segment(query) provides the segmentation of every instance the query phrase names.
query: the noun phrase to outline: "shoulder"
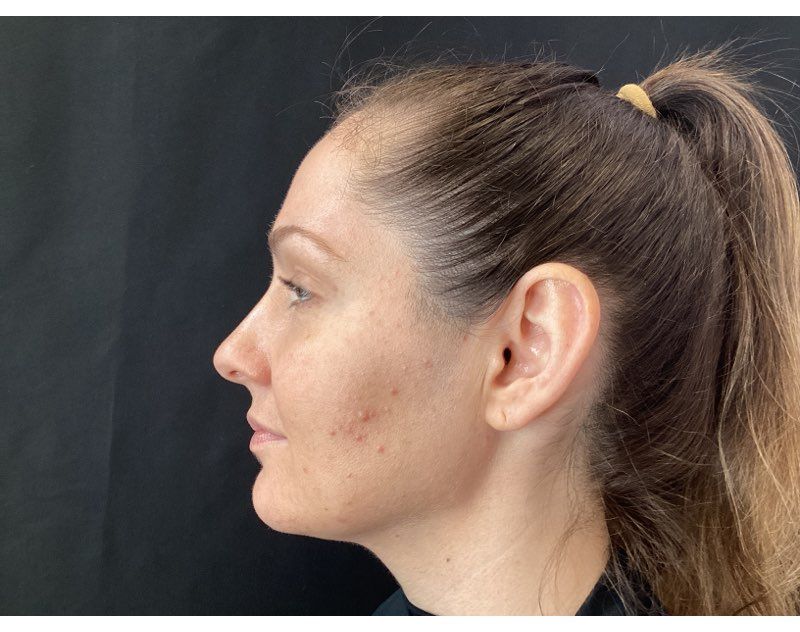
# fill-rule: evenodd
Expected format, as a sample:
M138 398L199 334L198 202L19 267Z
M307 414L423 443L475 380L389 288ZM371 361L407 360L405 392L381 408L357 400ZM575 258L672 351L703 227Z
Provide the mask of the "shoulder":
M402 589L399 588L382 602L372 614L372 616L402 616L408 614L402 592Z

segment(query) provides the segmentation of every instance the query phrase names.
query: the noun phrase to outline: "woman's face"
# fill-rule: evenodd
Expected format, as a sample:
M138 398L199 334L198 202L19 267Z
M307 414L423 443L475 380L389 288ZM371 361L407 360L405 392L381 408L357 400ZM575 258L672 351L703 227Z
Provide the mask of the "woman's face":
M273 233L295 225L318 235L345 260L339 261L299 233L289 233L272 247L273 276L266 293L214 353L214 368L226 379L245 385L252 397L251 416L285 436L287 441L262 444L253 450L262 467L252 488L252 501L260 520L277 531L351 542L399 525L402 521L457 501L475 484L490 447L489 428L478 416L482 365L469 360L473 337L441 337L416 321L405 294L413 285L411 267L398 242L385 230L371 225L345 194L350 156L328 133L311 149L298 168L274 225ZM304 289L291 291L280 279L285 279Z

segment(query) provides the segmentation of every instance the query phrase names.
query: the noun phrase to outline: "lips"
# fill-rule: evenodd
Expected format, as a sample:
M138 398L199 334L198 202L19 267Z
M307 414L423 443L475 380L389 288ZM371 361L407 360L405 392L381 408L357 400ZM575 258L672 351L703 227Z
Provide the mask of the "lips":
M272 434L276 435L280 437L287 438L283 434L269 427L255 419L255 418L252 414L248 413L247 416L247 420L252 429L256 432L268 432Z

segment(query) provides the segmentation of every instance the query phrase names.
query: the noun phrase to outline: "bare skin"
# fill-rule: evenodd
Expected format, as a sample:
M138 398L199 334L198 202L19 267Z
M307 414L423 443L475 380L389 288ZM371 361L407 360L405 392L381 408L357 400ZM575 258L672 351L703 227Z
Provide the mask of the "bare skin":
M262 467L252 488L252 502L260 520L276 531L359 544L369 549L387 566L414 605L438 615L574 614L599 578L607 559L608 534L599 504L564 458L583 414L597 367L600 306L593 284L578 269L555 262L533 268L521 278L488 326L463 336L432 331L415 320L404 294L414 281L411 263L396 236L367 220L346 191L351 154L340 148L332 131L311 148L296 173L273 227L300 226L321 236L345 261L339 261L315 247L310 239L292 233L273 252L273 277L266 293L218 348L212 361L220 375L249 389L252 415L288 438L285 442L258 447L254 452ZM568 540L557 575L543 565L569 523L571 498L584 525ZM281 277L303 288L298 295L282 284Z

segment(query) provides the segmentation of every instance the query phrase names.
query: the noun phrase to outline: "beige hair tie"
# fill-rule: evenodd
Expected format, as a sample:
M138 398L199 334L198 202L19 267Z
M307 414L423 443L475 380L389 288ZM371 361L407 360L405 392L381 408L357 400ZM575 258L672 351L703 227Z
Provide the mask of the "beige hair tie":
M622 86L617 93L616 96L629 102L646 114L657 119L657 113L650 100L646 92L637 84L628 83Z

